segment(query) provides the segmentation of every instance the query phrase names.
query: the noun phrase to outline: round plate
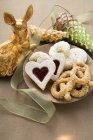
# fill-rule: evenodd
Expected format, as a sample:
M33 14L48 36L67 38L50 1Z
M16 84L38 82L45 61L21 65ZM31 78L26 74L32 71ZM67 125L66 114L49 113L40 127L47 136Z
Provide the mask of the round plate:
M63 104L67 103L71 103L82 99L88 95L90 92L91 94L92 89L91 88L87 95L80 98L74 98L74 96L70 102L69 102L64 99L58 100L53 97L50 92L51 85L53 84L53 81L50 81L47 85L44 91L41 90L31 79L26 73L24 69L26 63L28 62L30 54L26 59L24 63L23 70L23 75L25 82L29 88L32 88L33 87L39 90L40 91L42 96L46 97L46 99L48 99L55 103L65 103ZM45 44L40 46L33 52L41 51L47 53L48 53L48 52L50 48L53 44ZM90 72L92 77L92 82L93 80L93 61L89 55L88 56L87 64L88 64L90 68ZM71 48L75 47L77 46L71 46Z

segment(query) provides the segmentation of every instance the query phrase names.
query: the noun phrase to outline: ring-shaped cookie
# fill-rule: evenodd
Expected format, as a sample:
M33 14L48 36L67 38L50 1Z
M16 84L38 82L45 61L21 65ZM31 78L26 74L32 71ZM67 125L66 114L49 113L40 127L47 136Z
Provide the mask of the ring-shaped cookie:
M76 83L79 83L84 84L88 83L91 78L89 68L89 66L85 64L75 64L73 67L73 74L74 72L73 76Z
M76 84L76 85L72 91L71 90L71 95L74 97L79 97L79 98L84 96L88 93L89 89L89 84L87 84L81 85L83 84L79 85Z
M69 70L64 72L60 75L59 80L63 79L62 80L64 79L67 80L70 80L73 74L73 71L71 70Z
M70 92L73 88L73 80L68 80L64 78L60 79L53 83L52 87L51 88L51 92L52 96L58 99L62 99L65 95L66 93Z

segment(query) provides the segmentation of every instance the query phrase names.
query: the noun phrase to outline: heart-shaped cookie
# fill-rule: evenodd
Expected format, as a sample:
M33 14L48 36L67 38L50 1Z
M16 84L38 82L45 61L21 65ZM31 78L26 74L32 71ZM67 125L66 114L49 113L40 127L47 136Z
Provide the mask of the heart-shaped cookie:
M64 68L65 62L65 58L64 54L57 54L59 53L55 54L54 56L51 56L51 60L55 63L56 68L54 73L51 79L54 81L58 79Z
M53 61L49 59L50 60L46 60L40 63L32 61L29 61L25 66L25 71L30 78L43 90L44 90L47 84L51 78L55 71L55 65Z

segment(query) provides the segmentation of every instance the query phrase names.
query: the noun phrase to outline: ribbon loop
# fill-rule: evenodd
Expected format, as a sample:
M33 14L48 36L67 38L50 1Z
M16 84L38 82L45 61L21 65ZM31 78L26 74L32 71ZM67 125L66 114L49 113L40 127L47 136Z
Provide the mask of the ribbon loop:
M11 82L11 87L16 91L22 94L24 91L24 94L28 95L31 98L38 104L41 109L39 109L35 107L21 103L16 102L5 99L0 99L0 103L5 109L11 113L28 119L41 123L46 123L51 119L54 114L56 109L55 108L54 104L50 101L44 98L39 94L43 94L38 91L38 90L34 88L22 89L18 88L18 87L20 83L21 81L22 83L23 77L22 71L24 59L20 65L19 65L14 74L12 77Z

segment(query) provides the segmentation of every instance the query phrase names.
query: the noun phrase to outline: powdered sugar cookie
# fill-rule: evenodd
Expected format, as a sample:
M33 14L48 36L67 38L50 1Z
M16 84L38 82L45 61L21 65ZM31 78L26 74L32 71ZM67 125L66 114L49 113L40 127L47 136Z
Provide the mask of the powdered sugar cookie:
M73 57L70 55L67 57L66 57L64 69L67 70L71 68L72 68L74 61Z
M87 54L83 49L79 48L72 48L70 51L70 56L73 60L76 64L77 63L80 62L81 64L81 62L86 63L87 59Z
M61 42L56 43L50 48L49 53L50 56L57 54L56 53L60 54L58 53L63 53L65 56L66 58L69 54L70 50L70 46L67 42L63 41L59 41Z
M74 63L86 63L87 59L87 54L83 49L77 48L72 48L70 51L70 53L68 57L66 59L65 65L64 69L66 70L71 68L72 67Z
M43 52L39 52L41 51L33 53L29 59L29 61L32 61L39 62L39 60L41 60L43 61L50 58L48 54ZM40 62L41 62L42 61L40 61Z

